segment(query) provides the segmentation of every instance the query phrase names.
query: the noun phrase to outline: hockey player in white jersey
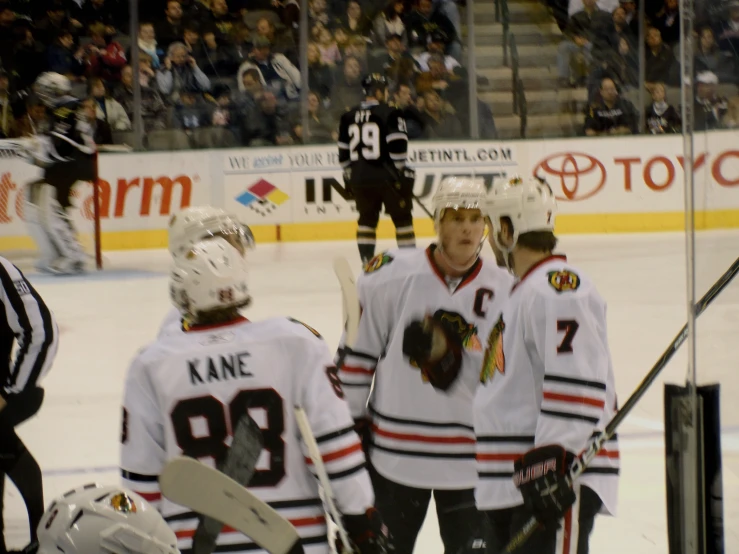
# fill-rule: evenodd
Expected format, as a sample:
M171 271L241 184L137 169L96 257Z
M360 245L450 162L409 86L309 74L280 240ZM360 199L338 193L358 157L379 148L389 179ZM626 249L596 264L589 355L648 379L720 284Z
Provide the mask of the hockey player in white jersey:
M482 180L465 177L445 178L433 200L438 241L425 250L393 250L378 255L367 264L356 282L362 311L355 345L338 353L343 360L338 374L369 453L377 506L389 527L398 554L411 554L433 493L436 505L441 537L447 554L454 554L481 531L482 517L474 506L475 464L475 443L472 416L472 404L483 356L482 342L499 317L502 302L514 281L508 272L479 257L485 238L484 202L487 194Z
M244 256L255 247L255 240L249 227L239 222L235 215L227 213L224 209L209 206L193 206L185 209L170 218L168 230L168 243L170 254L174 260L186 254L194 244L200 241L218 237L224 238ZM172 307L166 316L160 328L159 335L183 332L183 327L187 327L187 322L176 307Z
M38 554L147 554L179 554L175 535L155 508L142 497L131 491L118 486L103 486L96 484L88 484L66 492L51 503L42 518L38 530Z
M596 513L613 514L616 508L619 459L617 439L610 440L571 488L564 478L574 457L585 449L593 435L603 430L616 411L615 384L606 331L606 305L590 279L563 256L552 254L558 242L553 232L557 207L550 186L535 178L525 182L519 179L494 184L487 209L494 228L491 243L518 278L500 318L485 342L486 352L474 405L479 480L475 495L478 508L485 511L494 529L489 551L498 554L533 514L544 527L515 551L524 554L586 554Z
M215 238L195 244L187 253L175 259L171 276L171 299L190 323L183 332L165 336L140 351L129 367L125 384L122 427L121 466L124 484L157 505L177 537L181 551L190 552L198 515L161 497L157 478L167 460L184 454L210 464L219 464L227 453L230 434L241 414L248 413L261 427L264 449L248 488L295 525L306 553L328 554L327 526L316 480L311 473L294 416L293 406L303 406L320 448L346 530L361 554L385 554L386 540L380 515L373 507L374 499L362 449L336 375L330 352L316 331L295 320L281 317L252 323L238 313L250 300L246 277L246 259L223 238ZM265 552L247 538L227 528L217 538L217 548L231 552Z

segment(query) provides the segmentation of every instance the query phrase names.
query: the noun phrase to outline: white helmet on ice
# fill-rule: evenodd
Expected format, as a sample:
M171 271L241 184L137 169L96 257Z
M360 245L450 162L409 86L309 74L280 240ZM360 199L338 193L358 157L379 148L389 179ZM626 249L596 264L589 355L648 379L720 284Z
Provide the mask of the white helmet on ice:
M39 554L145 554L179 554L176 537L157 510L139 495L118 486L105 486L90 484L67 493L53 501L43 516L38 528Z
M45 72L38 76L33 86L33 90L39 99L48 107L53 107L57 99L63 96L70 94L71 90L71 84L69 79L64 75L54 72Z
M230 243L244 254L247 249L252 249L255 243L253 235L249 227L239 222L235 216L220 208L209 206L197 206L187 208L172 216L169 223L168 235L169 251L173 258L177 258L186 254L195 243L219 236L226 238Z
M247 284L247 263L242 254L226 240L220 237L198 242L191 247L185 255L174 259L170 277L170 293L172 302L183 314L197 317L201 313L217 309L238 308L249 305L251 300Z
M466 176L450 176L442 180L437 191L432 200L434 215L434 222L438 232L438 226L443 216L444 210L448 208L455 209L479 209L483 212L485 207L486 193L483 179Z
M544 181L538 178L532 177L525 181L517 176L507 181L499 181L493 185L487 204L487 214L491 220L493 228L493 237L498 247L505 252L510 252L515 246L519 236L524 233L534 231L554 231L557 203L551 187ZM498 236L501 230L501 220L504 216L510 218L513 228L513 245L509 248L505 248L500 244Z

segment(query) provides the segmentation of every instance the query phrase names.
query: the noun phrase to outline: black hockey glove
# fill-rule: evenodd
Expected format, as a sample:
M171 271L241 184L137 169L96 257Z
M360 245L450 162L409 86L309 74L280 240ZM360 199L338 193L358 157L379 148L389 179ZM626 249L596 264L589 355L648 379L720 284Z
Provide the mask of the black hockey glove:
M567 481L566 476L575 456L560 445L548 445L533 449L514 462L514 483L519 489L523 497L525 505L533 514L539 522L547 527L557 527L560 520L575 502L576 498L575 492Z
M414 170L408 167L404 167L399 170L399 177L400 191L403 196L408 198L412 198L413 192L413 188L415 181L416 174Z
M461 370L463 346L460 336L442 319L428 317L421 321L412 321L404 332L402 351L408 356L411 364L418 366L424 377L434 388L445 391L452 385Z
M369 508L365 514L359 515L343 515L343 523L354 549L352 553L347 552L337 535L336 541L336 550L338 554L385 554L395 552L388 529L384 523L380 514L375 508Z

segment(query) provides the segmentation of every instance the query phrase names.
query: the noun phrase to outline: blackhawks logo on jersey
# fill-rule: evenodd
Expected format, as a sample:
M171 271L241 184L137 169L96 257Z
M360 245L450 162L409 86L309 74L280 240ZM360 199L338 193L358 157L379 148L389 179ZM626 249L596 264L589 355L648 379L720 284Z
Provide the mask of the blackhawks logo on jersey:
M377 255L364 265L363 271L366 273L370 273L374 272L378 270L382 267L392 262L394 258L386 253L382 253Z
M477 333L477 327L473 324L467 322L459 313L442 310L438 310L432 318L441 322L448 330L453 330L455 334L459 336L464 348L469 351L482 351L482 346Z
M549 283L558 293L577 290L580 285L580 279L578 275L568 270L561 270L559 271L552 271L547 273L548 281Z
M489 335L480 376L480 383L485 384L494 378L496 371L505 374L505 356L503 346L503 332L506 326L501 315L499 319Z

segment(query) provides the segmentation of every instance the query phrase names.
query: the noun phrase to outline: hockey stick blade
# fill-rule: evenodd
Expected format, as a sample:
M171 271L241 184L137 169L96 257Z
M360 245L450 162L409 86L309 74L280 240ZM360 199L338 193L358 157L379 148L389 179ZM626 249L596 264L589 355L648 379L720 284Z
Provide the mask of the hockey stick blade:
M159 477L160 488L164 496L171 501L204 515L215 519L242 533L271 554L297 554L302 552L297 532L293 526L277 512L241 485L221 472L205 465L192 458L178 457L167 463Z
M601 449L604 443L612 437L617 428L636 405L688 337L688 327L686 323L669 346L622 407L608 424L605 430L595 437L588 448L576 458L569 470L568 481L572 482L583 473ZM739 257L719 279L693 307L695 317L700 316L712 302L728 285L739 271ZM537 521L533 516L516 535L510 540L505 549L506 553L515 552L531 535L539 526Z
M263 437L260 429L256 423L248 414L244 414L239 420L233 435L232 442L222 466L218 469L227 476L233 479L240 485L246 487L254 475L259 457L263 447ZM215 549L218 536L222 530L223 522L210 517L202 517L195 531L192 544L193 554L211 554Z
M333 261L333 268L336 276L340 284L342 295L343 311L346 335L345 340L345 346L351 348L355 343L357 337L360 314L360 309L354 276L348 261L343 257L336 257Z

